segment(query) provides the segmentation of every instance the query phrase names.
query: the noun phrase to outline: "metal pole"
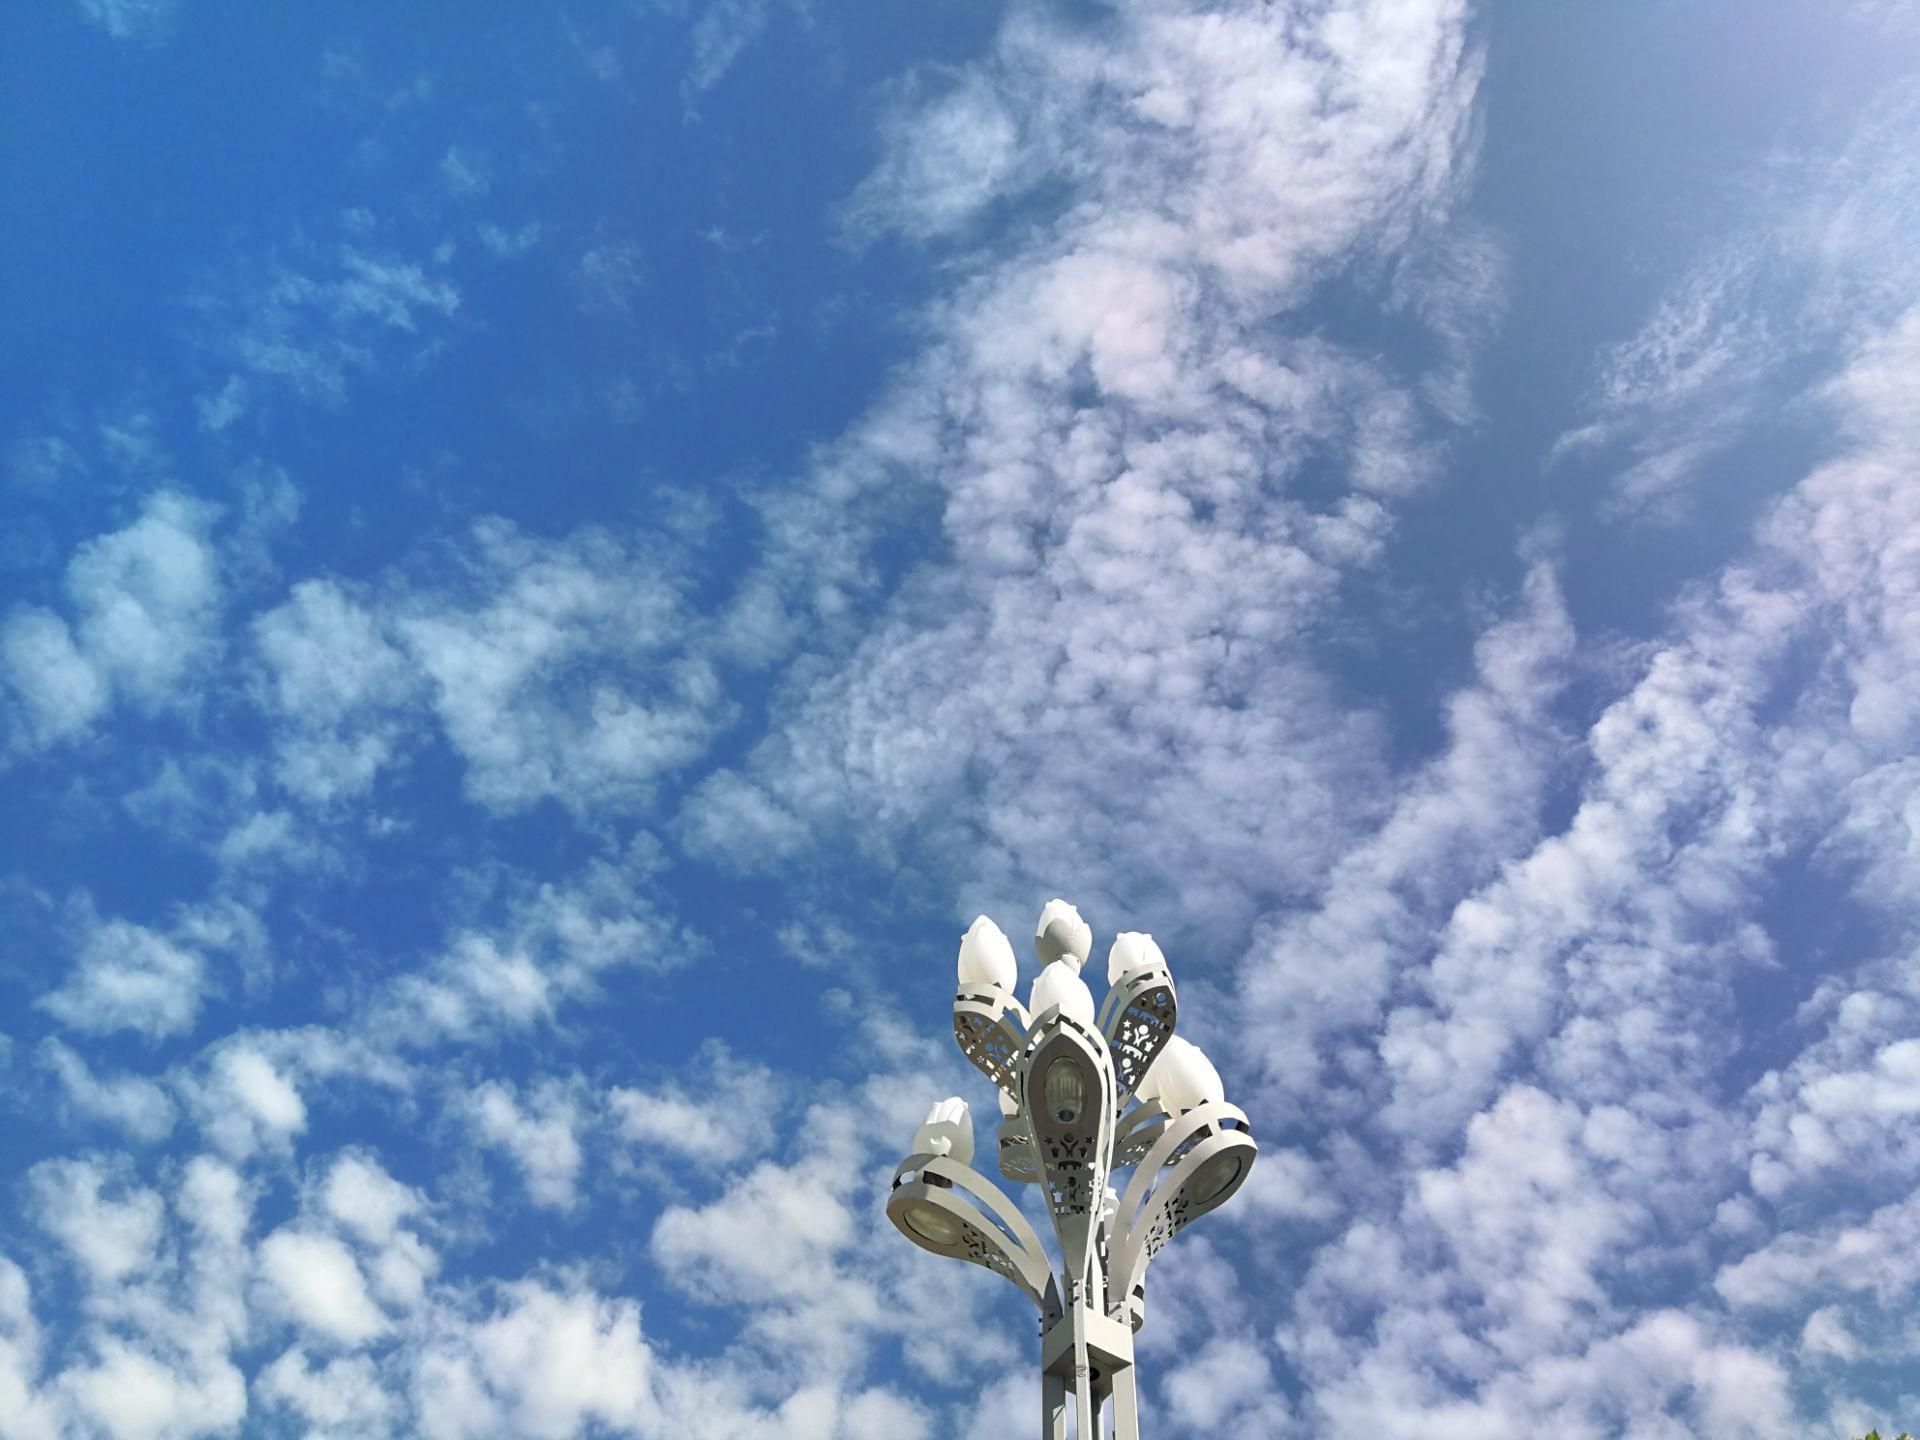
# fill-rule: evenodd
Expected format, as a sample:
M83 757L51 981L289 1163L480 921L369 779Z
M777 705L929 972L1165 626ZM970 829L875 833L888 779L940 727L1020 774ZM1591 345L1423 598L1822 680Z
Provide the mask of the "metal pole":
M1114 1375L1112 1396L1114 1412L1114 1440L1140 1440L1138 1404L1133 1365L1127 1365Z
M1063 1379L1055 1373L1043 1374L1042 1413L1041 1440L1067 1440L1066 1391Z
M1075 1385L1076 1435L1079 1440L1096 1440L1099 1431L1097 1403L1094 1398L1091 1370L1084 1333L1077 1324L1073 1355Z

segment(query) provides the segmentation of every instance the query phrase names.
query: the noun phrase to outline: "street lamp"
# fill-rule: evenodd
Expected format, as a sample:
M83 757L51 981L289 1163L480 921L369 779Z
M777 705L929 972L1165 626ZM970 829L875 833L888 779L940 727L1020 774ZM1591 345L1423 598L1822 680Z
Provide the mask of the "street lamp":
M1140 1440L1132 1338L1144 1321L1146 1268L1174 1233L1228 1200L1246 1179L1258 1150L1243 1112L1226 1102L1218 1072L1200 1049L1174 1033L1178 1005L1166 959L1150 936L1129 931L1116 937L1109 954L1107 993L1097 1011L1081 973L1091 949L1092 934L1073 906L1056 898L1041 912L1034 943L1042 967L1024 1007L1012 992L1018 970L1006 935L985 915L975 920L960 944L953 1030L961 1049L998 1089L997 1168L1010 1183L1037 1184L1058 1245L1058 1274L1023 1211L973 1166L974 1134L970 1111L958 1096L934 1104L895 1174L886 1213L909 1240L932 1253L981 1265L1015 1282L1040 1313L1043 1440L1066 1440L1069 1393L1082 1440L1099 1435L1102 1408L1112 1401L1116 1440ZM1132 1171L1123 1194L1115 1190L1115 1176Z

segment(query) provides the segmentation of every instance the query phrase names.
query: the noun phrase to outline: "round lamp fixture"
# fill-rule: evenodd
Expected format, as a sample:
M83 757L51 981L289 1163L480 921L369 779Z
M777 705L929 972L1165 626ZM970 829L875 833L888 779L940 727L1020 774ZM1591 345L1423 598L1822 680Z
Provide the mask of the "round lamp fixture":
M956 1244L962 1236L963 1228L960 1221L946 1211L930 1203L920 1202L905 1207L902 1218L918 1234L933 1244L944 1247Z
M1208 1205L1236 1186L1244 1166L1244 1160L1241 1154L1231 1151L1218 1155L1206 1162L1188 1186L1194 1205Z

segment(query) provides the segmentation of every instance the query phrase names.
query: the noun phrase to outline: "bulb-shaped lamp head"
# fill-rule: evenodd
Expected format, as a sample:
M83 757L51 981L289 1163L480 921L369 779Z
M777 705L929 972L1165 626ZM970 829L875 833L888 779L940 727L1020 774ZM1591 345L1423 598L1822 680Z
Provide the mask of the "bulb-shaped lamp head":
M1091 992L1070 958L1063 958L1047 965L1036 978L1030 991L1029 1010L1035 1022L1050 1009L1055 1007L1089 1030L1096 1026L1096 1012Z
M1206 1102L1224 1100L1224 1087L1218 1072L1200 1048L1179 1035L1172 1035L1153 1064L1148 1077L1151 1090L1170 1113L1181 1113Z
M1122 932L1116 936L1110 949L1108 965L1108 982L1110 987L1120 985L1126 977L1140 970L1166 966L1165 957L1151 935L1143 932Z
M1056 898L1046 904L1036 925L1035 949L1042 966L1066 958L1077 968L1084 964L1091 950L1092 936L1090 928L1075 907L1062 899Z
M988 986L1010 993L1017 980L1017 962L1009 939L989 917L982 915L975 919L961 940L958 956L958 979L961 987Z
M913 1153L943 1156L963 1165L971 1163L974 1153L974 1137L970 1111L964 1100L958 1097L950 1097L934 1104L917 1130L912 1143Z

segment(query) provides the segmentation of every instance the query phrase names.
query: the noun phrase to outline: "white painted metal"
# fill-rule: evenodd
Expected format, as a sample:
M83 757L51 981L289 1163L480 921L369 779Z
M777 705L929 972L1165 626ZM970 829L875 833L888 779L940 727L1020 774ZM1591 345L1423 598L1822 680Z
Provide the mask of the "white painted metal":
M1137 971L1151 968L1166 969L1166 961L1164 955L1151 935L1143 932L1120 932L1110 948L1108 963L1108 982L1110 987L1118 987L1126 977Z
M1154 1075L1160 1101L1169 1110L1177 1113L1205 1103L1224 1099L1224 1086L1216 1068L1200 1048L1178 1035L1168 1037L1164 1049L1155 1064Z
M988 916L977 916L961 940L958 957L958 979L962 988L989 986L1011 993L1017 981L1017 962L1010 940Z
M1042 967L1025 1009L1011 992L1018 972L1007 936L985 915L976 919L960 943L953 1029L962 1052L999 1089L998 1167L1007 1181L1040 1184L1062 1257L1056 1277L1038 1235L1013 1203L970 1165L974 1144L970 1111L958 1096L936 1103L916 1133L913 1153L896 1171L886 1213L923 1250L991 1268L1015 1283L1035 1304L1041 1319L1042 1440L1067 1440L1070 1395L1080 1440L1101 1436L1101 1412L1111 1403L1114 1440L1139 1440L1139 1409L1132 1336L1144 1321L1145 1274L1150 1261L1178 1230L1227 1201L1244 1181L1258 1151L1242 1112L1226 1103L1219 1075L1205 1055L1174 1032L1178 1007L1166 958L1150 935L1131 931L1116 937L1108 957L1109 992L1097 1011L1081 973L1092 947L1092 931L1073 906L1055 898L1042 910L1034 943ZM1135 1172L1120 1196L1107 1179L1129 1167Z
M914 1152L949 1157L961 1165L971 1164L975 1150L974 1133L969 1108L961 1097L950 1097L933 1105L916 1133L913 1142Z
M1091 951L1092 932L1076 908L1064 900L1056 898L1047 902L1036 925L1035 938L1036 953L1043 966L1069 956L1077 968L1085 963Z
M1095 1027L1096 1013L1091 991L1081 976L1079 963L1064 957L1045 966L1035 980L1030 990L1028 1010L1038 1020L1054 1010L1069 1015L1090 1031Z

